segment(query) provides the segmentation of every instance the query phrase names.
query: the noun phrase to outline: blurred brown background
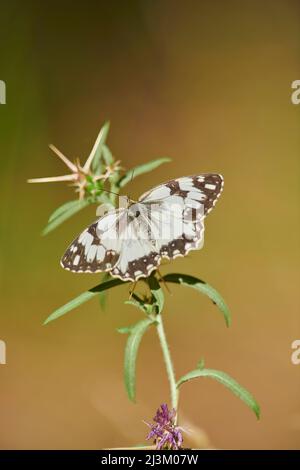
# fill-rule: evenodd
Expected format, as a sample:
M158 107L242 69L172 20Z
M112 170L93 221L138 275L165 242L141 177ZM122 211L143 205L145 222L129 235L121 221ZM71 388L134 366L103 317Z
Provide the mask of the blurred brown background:
M248 408L219 384L205 379L183 386L180 411L192 429L203 428L213 446L220 448L300 448L300 366L291 365L291 342L300 337L299 302L299 109L290 102L291 82L300 78L300 5L297 0L235 1L87 1L80 5L71 1L14 1L1 1L0 78L7 83L7 105L0 105L1 205L1 299L0 338L7 343L7 365L0 365L0 445L2 449L55 448L92 448L130 446L143 441L146 429L142 419L151 419L158 405L168 399L168 385L155 331L150 331L143 340L138 364L137 405L128 402L122 382L124 338L115 329L137 321L140 312L122 303L128 296L128 286L112 290L106 311L102 313L96 299L44 328L42 323L52 310L100 281L97 275L73 275L60 269L59 258L69 243L95 216L93 208L83 211L44 239L39 235L53 209L73 197L72 189L60 184L33 186L26 184L26 178L64 174L64 167L46 146L51 142L71 157L86 158L102 122L110 118L111 128L108 144L127 168L160 156L171 156L174 162L134 181L128 189L133 197L166 179L200 172L219 171L225 176L225 190L214 212L207 218L205 249L163 267L163 272L180 271L193 274L211 283L223 294L232 311L233 325L227 330L217 309L204 297L191 290L174 286L166 304L165 321L178 376L193 368L202 355L208 366L228 372L254 394L262 406L262 420L258 422Z

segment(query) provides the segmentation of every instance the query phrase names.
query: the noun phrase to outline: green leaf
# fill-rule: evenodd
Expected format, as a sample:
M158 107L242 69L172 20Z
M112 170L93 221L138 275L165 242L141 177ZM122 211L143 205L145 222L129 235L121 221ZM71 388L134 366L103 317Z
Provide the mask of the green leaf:
M126 283L131 281L124 281L118 278L114 278L102 283L98 284L98 285L88 291L95 293L103 291L119 285L125 284Z
M227 305L222 297L213 287L201 280L195 277L188 275L176 273L168 274L163 277L166 282L170 282L179 284L193 288L202 293L208 296L218 307L223 314L226 324L229 327L231 323L231 317L229 309Z
M132 299L128 300L124 302L125 304L132 305L141 310L148 315L151 315L153 312L153 305L148 303L140 298L134 293L132 293Z
M132 328L133 327L119 327L121 328L117 328L117 332L121 334L129 334L131 332Z
M81 305L82 304L90 299L95 296L95 293L88 291L81 294L66 304L61 307L57 309L45 320L44 324L47 324Z
M65 212L65 211L77 206L79 201L78 199L70 201L69 201L58 207L50 216L48 220L48 223L53 221L56 218Z
M205 365L205 361L204 358L202 358L198 361L197 365L197 369L201 369L200 370L204 369Z
M121 279L113 279L106 282L100 284L93 288L88 291L81 294L66 304L61 307L57 309L45 320L44 324L47 324L52 321L71 311L92 298L97 295L97 293L101 292L124 283Z
M164 305L164 294L162 289L158 281L154 275L151 275L147 280L148 283L152 294L155 301L155 305L157 306L157 312L155 312L159 314L162 312Z
M143 311L143 313L146 313L146 310L143 303L142 302L138 302L134 300L126 300L124 303L128 305L132 305L139 309Z
M113 156L110 150L107 145L103 144L102 147L103 159L106 165L109 166L113 163Z
M227 374L221 371L216 370L212 369L197 369L188 373L182 377L180 379L177 383L177 387L190 380L201 377L208 377L213 379L219 382L225 386L233 393L243 401L251 409L259 420L260 414L260 408L257 402L251 394L237 382Z
M104 311L106 307L107 295L105 291L99 293L99 303L102 311Z
M49 218L49 222L45 228L42 232L42 235L46 235L52 231L65 221L78 212L89 205L90 201L87 199L82 199L84 200L70 201L71 204L63 210L63 206L59 207ZM64 205L65 207L68 203Z
M170 158L160 158L151 161L147 163L140 165L139 165L128 171L126 173L119 181L118 183L119 187L123 187L130 182L130 181L138 176L151 171L155 169L161 165L162 164L168 162L172 161L171 160Z
M98 293L99 297L99 302L100 306L103 311L105 310L107 297L107 293L106 291L102 291ZM102 277L101 282L101 284L107 281L112 278L108 272L105 272Z
M105 143L109 130L110 124L109 122L106 122L101 129L98 135L94 145L88 159L91 158L92 162L91 167L94 172L99 168L100 161L103 148L103 144Z
M137 355L140 343L143 336L146 331L150 325L155 321L149 318L145 318L133 326L129 328L129 335L125 349L124 372L124 380L127 393L130 400L134 402L136 394L136 363Z

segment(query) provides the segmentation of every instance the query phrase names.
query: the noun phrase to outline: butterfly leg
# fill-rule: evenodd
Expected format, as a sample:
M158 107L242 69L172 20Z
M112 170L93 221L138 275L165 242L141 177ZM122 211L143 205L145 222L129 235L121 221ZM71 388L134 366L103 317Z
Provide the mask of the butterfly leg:
M159 276L159 281L161 281L166 289L168 293L172 295L172 293L164 279L159 269L156 270Z
M134 281L132 289L129 291L130 297L129 295L129 300L131 300L133 294L137 283L137 281Z

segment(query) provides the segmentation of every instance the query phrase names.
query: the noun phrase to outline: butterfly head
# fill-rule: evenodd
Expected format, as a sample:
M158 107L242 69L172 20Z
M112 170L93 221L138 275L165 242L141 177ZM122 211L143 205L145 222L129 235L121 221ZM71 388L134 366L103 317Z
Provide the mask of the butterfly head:
M135 202L132 202L129 206L128 210L128 214L129 218L133 220L134 219L139 217L143 211L144 210L143 205Z
M137 204L137 202L126 195L123 195L119 196L119 207L122 208L128 209L132 206L136 204Z

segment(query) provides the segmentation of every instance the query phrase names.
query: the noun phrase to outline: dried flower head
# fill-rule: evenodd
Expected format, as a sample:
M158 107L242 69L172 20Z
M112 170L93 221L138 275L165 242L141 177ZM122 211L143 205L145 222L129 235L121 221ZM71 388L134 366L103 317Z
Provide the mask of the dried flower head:
M149 433L146 438L148 440L153 438L157 450L180 450L183 442L182 432L182 428L178 427L175 420L176 416L176 409L169 410L168 405L163 403L160 408L157 410L156 414L152 420L156 423L152 424L146 422L147 426L151 429Z
M65 164L72 173L60 176L48 177L29 179L28 182L31 183L65 182L69 182L76 188L75 191L79 193L79 199L82 200L86 196L95 196L103 188L103 184L121 170L120 161L111 161L106 163L101 172L93 170L92 165L100 146L104 131L104 127L100 132L91 152L83 166L78 159L74 162L70 161L65 155L52 144L49 147Z

